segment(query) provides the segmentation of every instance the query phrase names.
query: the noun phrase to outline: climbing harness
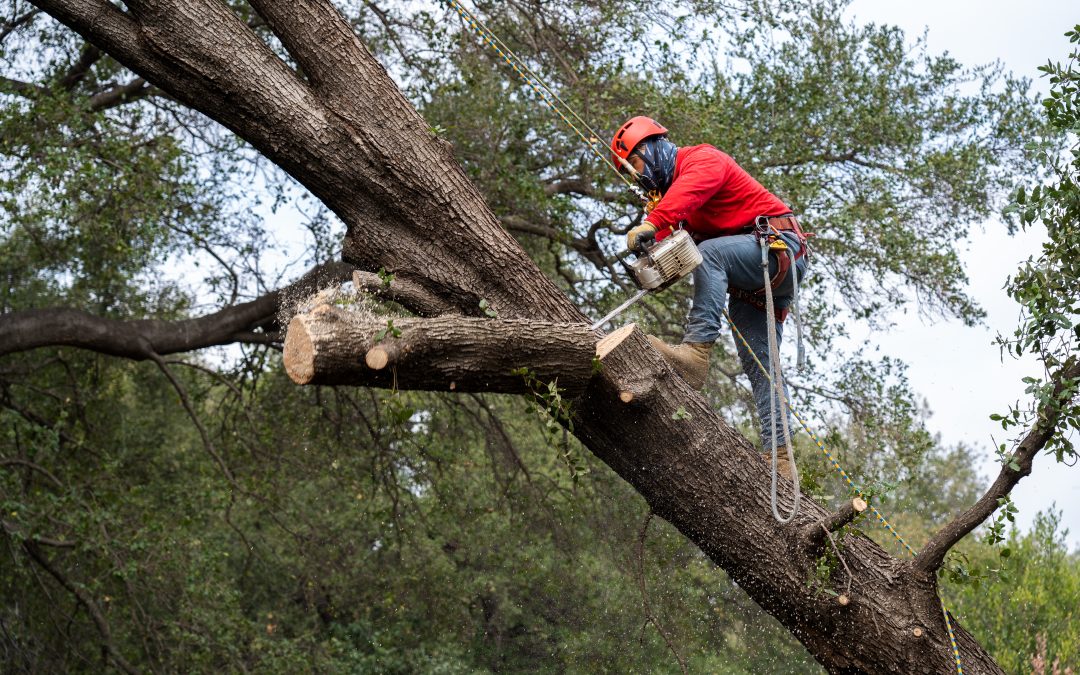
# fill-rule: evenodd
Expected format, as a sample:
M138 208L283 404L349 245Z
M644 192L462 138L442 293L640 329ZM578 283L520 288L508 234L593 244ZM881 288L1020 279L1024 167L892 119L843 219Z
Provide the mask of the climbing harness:
M886 529L902 549L914 558L918 554L896 529L872 503L869 496L854 482L849 473L844 470L838 461L813 430L791 405L787 401L787 409L817 446L829 464L847 486L849 490L868 504L868 508L882 527ZM772 379L768 370L758 357L725 308L723 313L734 333L773 388L775 394L786 401L782 385L778 386L778 382ZM963 675L962 663L949 611L943 600L939 599L941 606L949 638L958 675Z
M796 367L800 372L804 368L806 359L803 336L803 326L799 309L799 281L796 266L797 260L810 255L809 239L811 235L803 232L796 217L792 215L776 217L761 216L757 219L753 230L762 244L768 243L770 251L776 254L777 264L777 273L764 284L775 290L782 284L788 273L792 275L793 289L791 311L795 319L797 338L797 354ZM764 289L754 293L739 290L738 297L746 300L764 311L766 310L759 298L766 293ZM795 254L782 236L782 232L788 232L797 238L799 245L799 253ZM786 307L782 310L770 312L782 323L789 313Z
M772 298L773 281L768 274L768 245L763 245L765 288L765 310L769 318L770 362L777 365L771 373L762 363L724 308L723 312L734 332L771 385L771 405L773 409L773 448L772 506L774 518L782 522L790 522L797 513L799 497L798 480L788 426L788 415L783 413L782 424L793 474L796 496L793 510L787 521L782 519L777 510L777 477L776 466L778 449L776 445L775 408L778 399L781 408L795 418L819 448L828 462L852 491L866 502L871 513L909 555L916 557L916 552L854 482L820 439L791 405L784 393L775 339L775 320L783 321L786 310L778 317ZM624 157L614 156L619 165L597 148L602 145L598 134L482 22L457 0L440 0L458 14L514 71L581 139L598 157L616 173L630 191L645 203L647 213L659 200L660 194L648 194L632 181L638 174ZM963 675L962 663L949 611L942 600L941 606L954 657L957 675ZM803 245L799 256L795 256L786 244L778 251L777 260L785 260L787 268L794 268L796 260L807 252L804 238L794 218L790 218ZM793 307L795 315L799 318L798 306L797 273L793 273ZM804 359L801 322L797 322L800 369ZM781 230L773 226L770 219L765 219L768 227L774 231L779 241L784 242L779 236ZM777 286L783 279L783 274L778 274Z

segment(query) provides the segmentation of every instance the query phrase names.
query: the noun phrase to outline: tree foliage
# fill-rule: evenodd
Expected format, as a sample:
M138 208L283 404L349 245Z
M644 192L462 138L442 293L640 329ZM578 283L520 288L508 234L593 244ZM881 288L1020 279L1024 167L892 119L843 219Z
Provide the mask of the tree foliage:
M536 409L511 399L296 388L284 379L274 346L261 344L143 364L59 348L4 356L0 364L0 509L5 547L0 572L0 651L14 672L99 671L103 666L158 671L586 672L675 671L681 661L693 672L806 672L813 662L784 630L668 525L647 521L647 507L636 494ZM841 2L675 2L649 14L623 2L477 3L492 28L602 130L637 112L661 118L683 145L708 141L728 151L803 212L819 237L811 335L822 355L842 329L837 312L883 323L899 308L977 319L956 253L967 227L992 211L1027 164L1021 142L1038 124L1023 81L933 55L893 27L852 25ZM282 274L262 218L295 196L291 183L224 131L167 97L19 0L0 18L0 311L72 305L107 317L168 319L196 315L208 301L226 307L274 286ZM413 3L343 3L358 33L379 52L438 135L446 139L509 230L582 307L598 316L620 292L609 258L641 212L524 85L447 10ZM815 371L801 382L804 402L832 422L829 438L857 470L918 538L976 496L969 451L943 448L922 428L923 415L896 362L852 359L834 375ZM1017 277L1017 295L1033 299L1022 347L1054 355L1069 331L1055 316L1074 316L1075 257L1050 251ZM1076 561L1063 553L1051 523L1009 545L1025 561L1053 554L1057 563L1022 570L1052 658L1075 659L1064 615L1047 610L1054 574L1077 579ZM1051 192L1017 194L1061 239L1074 238L1075 162ZM304 265L337 249L332 218L321 208L295 200L289 216L310 231ZM728 360L711 386L711 401L752 436L752 410ZM661 331L676 331L688 299L678 288L642 309L639 317ZM1064 70L1050 123L1075 129L1071 67ZM1029 640L992 642L1001 662L1021 666L1036 651ZM824 593L840 591L835 559L805 582ZM809 470L805 481L823 501L841 496L824 472ZM1002 584L989 636L1016 615L1003 610L1015 595ZM960 600L967 621L983 615L984 594ZM270 35L245 3L230 4L261 35ZM1041 268L1058 270L1061 284L1030 285Z
M1050 82L1050 94L1042 103L1049 125L1066 139L1067 146L1063 150L1056 142L1032 143L1027 147L1039 157L1049 181L1030 188L1019 187L1005 212L1024 230L1042 224L1048 235L1040 255L1025 262L1008 283L1008 292L1021 306L1019 325L1013 335L998 339L1003 351L1015 356L1034 355L1045 367L1046 377L1025 379L1032 402L1030 409L1011 408L1006 415L995 415L1005 429L1021 426L1050 425L1055 433L1047 448L1060 462L1070 458L1074 464L1077 455L1072 439L1080 424L1080 297L1075 290L1080 266L1080 92L1080 29L1079 25L1066 33L1073 48L1066 63L1050 62L1039 69Z

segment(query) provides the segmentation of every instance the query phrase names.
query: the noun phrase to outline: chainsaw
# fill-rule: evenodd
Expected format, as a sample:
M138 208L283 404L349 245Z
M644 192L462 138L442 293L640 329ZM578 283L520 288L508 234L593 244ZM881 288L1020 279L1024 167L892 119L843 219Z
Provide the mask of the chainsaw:
M692 272L703 260L702 256L693 240L685 230L680 229L659 242L647 243L633 251L628 249L619 254L616 259L621 263L639 290L636 294L591 326L591 330L595 330L620 314L650 292L659 292L669 287ZM627 263L626 259L633 252L637 257L633 262Z

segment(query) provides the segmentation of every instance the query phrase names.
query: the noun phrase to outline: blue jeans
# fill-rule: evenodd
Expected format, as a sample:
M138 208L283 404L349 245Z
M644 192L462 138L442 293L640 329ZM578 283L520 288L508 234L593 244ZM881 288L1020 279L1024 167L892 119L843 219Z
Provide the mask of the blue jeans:
M712 238L700 243L698 247L703 257L703 262L694 272L694 298L683 343L712 343L720 336L725 302L733 324L748 342L762 364L768 367L768 332L765 312L751 304L728 296L729 286L748 291L758 291L764 287L760 246L754 233ZM770 448L772 441L772 413L770 409L770 383L741 341L736 337L735 341L743 370L750 381L761 427L763 447ZM787 308L793 301L794 280L790 272L774 292L775 307ZM802 249L794 234L784 232L784 240L796 255ZM806 273L807 260L805 256L796 261L795 267L800 282ZM769 255L770 277L777 272L776 255ZM777 343L782 340L783 325L776 322ZM782 435L781 420L777 419L777 433ZM777 437L778 445L784 441Z

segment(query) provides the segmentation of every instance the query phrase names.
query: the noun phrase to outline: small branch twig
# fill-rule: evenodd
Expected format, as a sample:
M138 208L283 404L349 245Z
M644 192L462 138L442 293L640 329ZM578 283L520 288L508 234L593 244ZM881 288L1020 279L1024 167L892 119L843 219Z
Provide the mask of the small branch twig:
M102 637L104 650L107 655L119 669L130 675L135 675L140 672L130 664L119 652L113 640L108 622L100 608L91 596L86 590L69 579L44 555L35 541L27 539L23 543L23 547L32 560L45 570L63 587L75 596L76 600L86 609Z
M812 551L816 551L824 545L825 535L838 530L852 521L856 516L867 508L866 502L860 498L856 497L845 503L835 512L809 526L804 533L804 538L807 542L807 548Z
M370 272L355 270L352 274L353 285L357 291L373 295L381 299L393 301L414 313L423 316L436 316L456 312L452 305L419 284L400 277L399 275L383 276Z
M846 599L850 598L850 593L853 576L850 569L846 563L831 533L824 524L821 524L821 529L831 545L838 559L843 566L847 574L847 582L845 595L841 596L840 603L846 605Z
M224 518L227 525L236 533L243 543L246 554L244 569L245 575L249 568L252 553L255 549L246 535L231 519L231 510L239 494L245 494L250 495L236 480L231 470L215 447L208 432L191 404L184 387L172 372L167 362L158 354L151 352L150 357L158 366L173 386L181 400L183 406L198 430L207 453L212 457L233 489L230 493L230 502L225 511Z
M16 17L9 22L5 20L0 26L0 44L15 30L21 26L27 24L35 18L42 10L36 8L20 16Z
M655 627L675 657L684 675L688 673L686 662L677 650L670 637L652 612L645 581L644 568L644 544L647 534L647 530L653 516L651 511L642 525L637 542L637 579L642 598L646 619L646 626L650 623Z
M198 430L205 448L218 465L224 475L231 484L236 488L236 483L234 475L214 446L208 432L196 413L182 384L175 376L163 358L155 352L151 352L149 356L156 364L170 382L177 393L185 410Z
M0 520L0 524L7 533L12 534L16 534L26 538L31 541L54 548L60 548L71 549L76 547L78 543L71 541L54 539L37 535L31 535L28 537L21 531L18 525L8 520Z
M19 458L0 458L0 466L13 466L11 465L23 466L39 473L47 478L60 489L64 489L64 483L52 473L45 468L31 461Z

